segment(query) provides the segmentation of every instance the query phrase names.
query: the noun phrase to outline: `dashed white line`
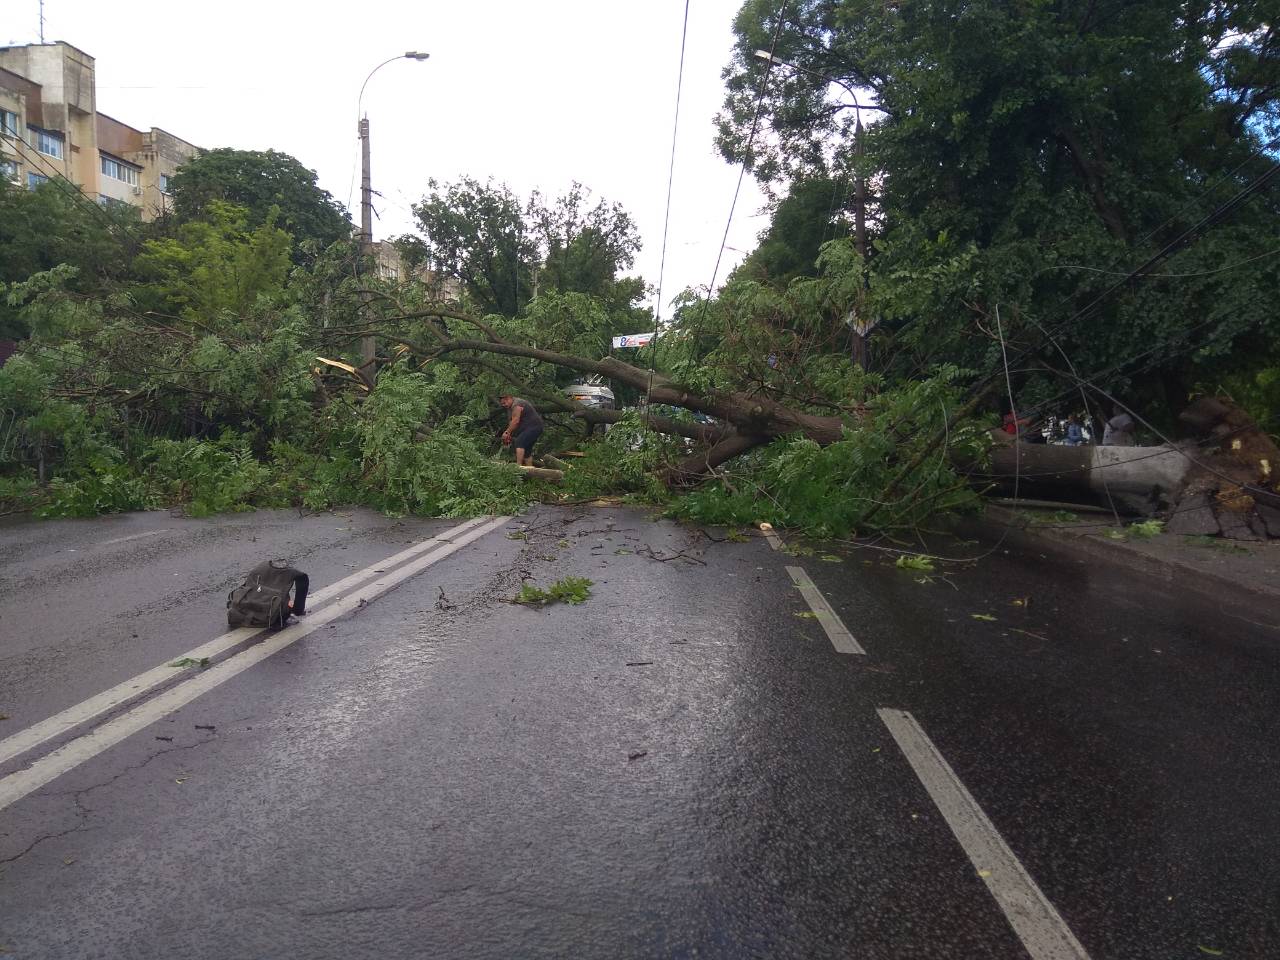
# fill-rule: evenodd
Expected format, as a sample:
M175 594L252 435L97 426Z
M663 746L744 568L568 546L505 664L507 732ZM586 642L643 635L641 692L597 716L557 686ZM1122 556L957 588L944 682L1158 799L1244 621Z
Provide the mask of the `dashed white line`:
M866 652L848 630L817 587L810 579L802 567L786 566L787 571L837 651L846 654L866 655Z
M882 708L877 711L928 793L1033 960L1089 960L1087 953L960 780L912 715L906 711Z

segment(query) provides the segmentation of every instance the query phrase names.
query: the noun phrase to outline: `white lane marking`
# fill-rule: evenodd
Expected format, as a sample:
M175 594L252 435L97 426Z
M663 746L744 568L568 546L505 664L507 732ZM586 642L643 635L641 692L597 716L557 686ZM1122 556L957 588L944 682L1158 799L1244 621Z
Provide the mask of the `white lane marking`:
M912 715L906 711L881 708L878 713L1033 960L1088 960L1088 955L1060 915L1039 888L963 784Z
M0 741L0 764L45 742L174 678L175 670L169 663L186 658L197 661L207 658L211 659L262 632L261 628L239 628L227 632L183 655L174 658L81 702ZM331 597L338 596L374 576L424 552L446 543L487 520L482 516L463 523L436 537L431 537L311 594L308 599L309 605L319 605Z
M104 546L133 541L160 534L169 530L169 528L162 528L157 530L116 538L101 542L98 546Z
M439 560L506 524L511 518L504 515L466 534L453 542L367 584L360 589L270 636L259 645L250 647L184 682L138 705L40 758L26 768L0 779L0 811L23 797L159 719L187 704L337 618L380 596Z
M846 654L866 655L866 652L848 630L817 587L810 579L802 567L795 566L786 566L787 571L837 651Z

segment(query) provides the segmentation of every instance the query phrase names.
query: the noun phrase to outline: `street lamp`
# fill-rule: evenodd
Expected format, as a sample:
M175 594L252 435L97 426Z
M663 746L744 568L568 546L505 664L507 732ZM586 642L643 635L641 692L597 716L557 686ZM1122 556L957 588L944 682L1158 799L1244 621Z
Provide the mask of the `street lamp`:
M369 124L368 119L362 115L362 104L364 92L370 79L383 67L392 62L402 59L425 61L431 55L421 52L409 51L381 63L371 70L361 87L358 99L358 136L361 142L362 166L361 235L361 250L366 253L372 252L372 217Z
M855 155L860 158L863 154L861 111L863 109L853 88L841 80L783 60L764 50L756 50L753 55L771 64L786 67L794 71L807 74L843 88L852 98L855 109ZM865 260L868 252L867 248L865 218L866 196L865 182L859 169L855 169L855 245L861 257Z
M372 198L370 158L369 120L363 116L362 105L364 92L370 79L383 67L392 62L402 59L425 61L431 55L423 52L410 51L384 61L371 70L361 87L358 99L358 136L361 143L362 176L361 181L361 220L360 243L361 254L367 256L373 254L372 225ZM376 345L374 336L365 336L361 343L362 369L371 387L372 368L376 355Z

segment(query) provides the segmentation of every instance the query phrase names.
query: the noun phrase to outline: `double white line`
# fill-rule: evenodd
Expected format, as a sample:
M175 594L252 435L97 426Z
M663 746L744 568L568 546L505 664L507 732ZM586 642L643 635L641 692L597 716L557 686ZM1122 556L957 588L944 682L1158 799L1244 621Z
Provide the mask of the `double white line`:
M471 520L441 535L422 542L312 594L308 606L333 602L247 649L144 702L47 754L27 767L0 780L0 811L66 772L330 622L359 607L362 602L376 598L431 565L507 523L510 517ZM162 664L0 741L0 764L17 756L173 679L176 668ZM196 661L217 656L263 632L252 627L230 631L184 655Z

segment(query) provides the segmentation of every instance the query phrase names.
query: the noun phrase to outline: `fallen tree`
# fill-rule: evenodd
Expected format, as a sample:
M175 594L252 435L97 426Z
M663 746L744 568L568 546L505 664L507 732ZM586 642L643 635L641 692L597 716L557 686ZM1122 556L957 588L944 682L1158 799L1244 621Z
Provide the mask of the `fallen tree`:
M1280 488L1276 485L1280 448L1237 405L1222 399L1200 398L1178 417L1193 437L1175 444L1144 447L1118 446L1060 446L1019 442L998 431L988 469L972 471L975 481L1005 493L1045 499L1098 504L1128 515L1167 517L1169 533L1221 536L1238 540L1280 539Z

